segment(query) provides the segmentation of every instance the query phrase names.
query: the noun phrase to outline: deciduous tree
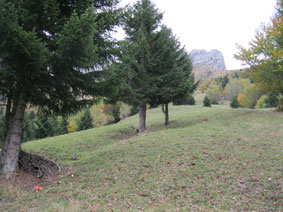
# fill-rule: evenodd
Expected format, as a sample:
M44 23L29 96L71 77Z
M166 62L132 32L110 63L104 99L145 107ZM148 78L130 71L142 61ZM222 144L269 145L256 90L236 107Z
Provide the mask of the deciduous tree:
M283 11L283 0L277 0L277 9L275 14L271 20L271 23L264 26L259 30L257 32L254 39L250 43L249 49L239 46L239 52L234 56L238 59L244 61L250 68L248 72L254 82L263 89L267 91L274 91L280 93L282 98L283 92ZM283 104L278 107L283 109Z

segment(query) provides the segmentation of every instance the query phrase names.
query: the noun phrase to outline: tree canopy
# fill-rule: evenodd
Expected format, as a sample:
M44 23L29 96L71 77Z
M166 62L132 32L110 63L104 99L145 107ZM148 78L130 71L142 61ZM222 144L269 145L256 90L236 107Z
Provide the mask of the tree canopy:
M133 106L139 106L140 123L139 124L139 132L143 132L146 128L146 104L153 106L162 104L166 104L168 110L168 103L175 101L180 101L185 99L194 89L194 79L192 73L192 66L189 57L184 48L181 47L180 42L176 39L171 30L166 27L161 25L162 15L151 1L147 0L140 0L129 10L124 20L124 28L127 36L125 40L120 43L121 53L118 58L118 62L111 67L114 72L114 78L120 80L117 92L122 100ZM168 112L166 116L168 119Z
M149 0L140 0L132 7L127 12L124 19L124 29L126 33L126 39L120 43L121 51L118 61L113 67L116 73L116 77L119 78L120 82L119 96L121 96L123 101L131 105L139 106L140 110L140 119L139 132L143 132L146 128L146 105L150 100L150 94L154 86L155 86L150 79L154 70L154 64L157 59L153 47L158 35L157 31L160 26L160 22L162 18L162 15Z
M169 120L168 113L168 104L171 102L181 102L183 103L194 90L196 86L194 83L194 76L192 72L192 65L189 56L184 47L181 47L180 43L169 28L163 26L158 33L158 37L155 43L154 42L155 54L157 57L153 66L154 71L152 73L150 79L152 85L149 96L150 98L149 104L156 105L165 104L165 124L167 125Z
M111 39L111 32L118 23L120 11L116 9L117 0L86 0L76 1L68 0L64 1L50 0L43 1L5 0L0 0L0 95L7 97L6 117L0 165L0 172L5 174L16 170L19 152L24 113L27 104L35 105L43 110L53 113L69 114L92 102L91 96L96 96L102 93L104 85L100 80L101 70L112 56L114 43Z
M265 25L259 30L257 32L254 39L250 43L249 49L239 46L239 52L235 56L236 58L245 62L245 63L251 67L248 71L253 81L257 83L258 86L267 91L274 91L283 95L283 8L283 0L277 0L277 7L275 15L271 18L271 23Z

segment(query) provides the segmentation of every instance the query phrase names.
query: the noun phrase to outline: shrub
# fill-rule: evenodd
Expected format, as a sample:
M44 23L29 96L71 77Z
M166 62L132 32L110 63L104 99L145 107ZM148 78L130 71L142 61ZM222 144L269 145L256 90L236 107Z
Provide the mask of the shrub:
M195 105L195 100L193 96L191 94L187 99L185 103L187 105Z
M198 84L198 90L199 90L203 93L211 86L212 82L211 80L207 79L203 81L203 82Z
M199 84L198 88L203 94L207 89L207 85L205 83L201 83L202 84Z
M269 92L267 95L267 96L264 101L267 108L276 107L278 106L278 93L273 92Z
M260 90L255 86L257 85L253 84L251 86L246 89L245 90L244 92L247 98L246 104L245 107L252 108L254 108L255 107L258 100L262 95L263 93L264 92Z
M225 99L230 100L235 96L237 96L244 91L244 87L250 84L248 80L241 79L231 79L227 84L225 88Z
M203 101L203 106L207 107L211 107L211 101L210 100L206 95Z
M266 108L265 99L266 101L267 96L266 95L262 95L257 102L255 108L258 109L262 108Z
M121 104L116 103L114 104L106 104L104 105L104 109L103 109L105 114L112 117L112 120L108 120L108 124L117 123L121 120L120 117L120 108Z
M241 105L242 106L248 108L254 108L256 106L258 99L262 96L263 92L257 88L255 84L252 84L244 88L244 93L239 95L238 98L238 100Z
M67 128L69 133L76 132L77 130L77 124L75 120L71 120L68 125Z
M246 97L244 94L239 94L237 99L241 106L244 106L245 105Z
M222 87L220 85L216 84L212 85L211 87L206 93L212 104L218 104L221 99L222 93Z
M231 108L239 108L240 106L240 104L237 98L238 97L233 97L230 104Z
M80 131L90 129L94 127L93 124L93 119L90 113L90 110L88 109L86 109L83 116L80 119L78 123L78 131Z
M93 125L97 127L102 126L104 126L111 122L113 122L114 119L113 118L111 115L108 115L104 113L104 103L102 102L99 103L94 105L90 108L92 117L96 117L95 118L93 122Z

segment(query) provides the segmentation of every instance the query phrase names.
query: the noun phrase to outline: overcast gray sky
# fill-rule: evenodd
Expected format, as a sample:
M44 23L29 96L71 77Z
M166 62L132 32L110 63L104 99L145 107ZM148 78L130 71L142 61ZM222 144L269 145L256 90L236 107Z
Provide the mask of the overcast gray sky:
M152 0L152 1L164 15L163 19L163 23L170 27L189 52L194 49L207 49L205 50L218 49L223 53L227 69L239 69L241 66L241 62L234 59L233 54L237 52L236 43L247 47L249 41L254 38L256 29L260 27L261 23L268 23L275 10L276 0ZM121 5L132 4L136 2L136 0L121 0Z

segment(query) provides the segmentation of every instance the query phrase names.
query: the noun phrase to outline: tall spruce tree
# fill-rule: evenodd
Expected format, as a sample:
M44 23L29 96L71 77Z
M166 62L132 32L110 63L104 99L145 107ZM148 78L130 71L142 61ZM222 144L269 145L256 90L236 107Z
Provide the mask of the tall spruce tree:
M150 102L150 95L152 87L151 80L154 64L156 58L153 47L158 35L157 31L160 26L160 22L162 18L162 14L155 7L150 0L140 0L132 7L131 7L126 16L124 22L124 29L127 36L125 41L121 42L121 53L118 64L115 67L118 71L117 75L121 80L119 95L124 99L122 100L132 105L139 108L139 134L146 130L146 104Z
M35 105L52 113L70 114L91 101L87 96L92 95L98 95L103 86L98 83L101 73L94 70L102 68L106 61L111 58L113 51L113 43L110 38L110 34L114 26L118 23L120 11L113 8L119 0L86 0L76 1L70 0L60 1L54 0L36 1L14 0L0 0L0 95L7 97L5 124L0 164L0 173L9 176L17 170L19 155L21 150L20 146L25 109L27 104Z
M171 102L184 102L188 97L192 93L196 87L194 83L194 76L192 72L192 65L189 57L187 53L183 47L182 49L180 43L173 34L171 30L164 26L158 33L158 37L156 41L153 46L155 54L158 55L157 59L154 61L153 70L151 74L150 83L151 84L150 103L152 105L157 105L161 104L164 105L163 110L165 114L165 125L168 125L169 121L169 113L168 104Z

